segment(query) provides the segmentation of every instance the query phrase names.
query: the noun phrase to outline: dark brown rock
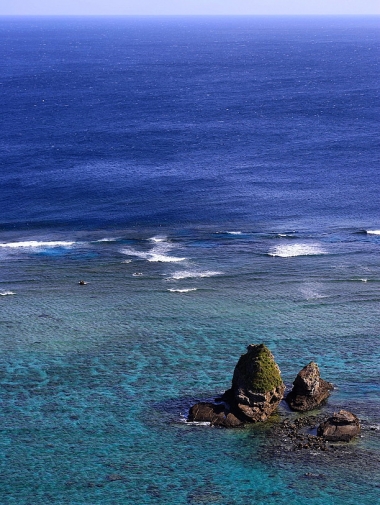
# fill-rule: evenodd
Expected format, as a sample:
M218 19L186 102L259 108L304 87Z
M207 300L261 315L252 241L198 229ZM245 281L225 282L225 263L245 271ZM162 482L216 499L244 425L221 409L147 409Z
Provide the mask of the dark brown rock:
M229 409L229 407L222 404L216 404L205 402L200 402L191 407L189 412L188 421L195 422L209 422L211 426L230 427L239 427L243 426L244 422L233 414Z
M316 408L329 397L330 392L333 388L332 384L326 381L321 378L318 366L315 362L309 362L298 374L293 383L293 387L289 394L287 395L286 400L291 408L296 411L305 411L312 410Z
M342 441L347 442L359 434L361 429L359 419L353 414L345 410L341 410L335 414L326 421L320 424L317 431L318 436L322 437L326 440L331 441Z

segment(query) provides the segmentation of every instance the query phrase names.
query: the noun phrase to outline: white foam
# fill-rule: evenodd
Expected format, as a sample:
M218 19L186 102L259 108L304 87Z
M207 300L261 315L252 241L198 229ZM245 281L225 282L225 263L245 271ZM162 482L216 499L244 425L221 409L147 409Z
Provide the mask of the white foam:
M202 271L204 272L196 271L178 271L174 273L173 273L171 277L170 278L175 280L179 280L189 278L204 278L216 276L222 274L222 272L216 271Z
M366 232L367 234L380 235L380 230L367 230Z
M370 429L374 431L379 431L380 429L380 425L378 424L373 424L369 426L369 430Z
M121 253L126 255L133 256L143 259L147 259L149 255L149 253L143 252L138 251L131 248L125 248L120 251Z
M206 421L188 421L187 417L186 417L181 413L180 413L178 421L181 423L187 424L193 426L210 426L211 424L210 422Z
M182 289L168 289L168 291L178 293L186 293L194 291L197 291L197 288L186 288Z
M167 255L161 254L153 254L153 253L147 258L149 262L181 262L186 260L188 258L183 257L165 256Z
M4 296L15 295L15 293L11 291L3 291L5 292L0 292L0 296Z
M24 241L22 242L18 242L0 243L0 248L10 248L15 249L19 248L26 249L31 249L50 248L61 247L68 248L73 246L76 243L72 241Z
M103 238L95 241L96 243L107 242L114 242L120 239L116 238Z
M165 242L157 241L150 251L139 251L135 249L131 248L125 248L121 250L121 253L124 254L137 257L146 260L150 262L163 262L167 263L184 261L188 258L183 257L179 257L171 256L166 253L173 249L173 245L164 241Z
M156 236L152 237L148 240L154 243L168 242L167 241L167 237L165 236Z
M229 234L234 235L240 235L243 233L240 231L228 231L225 233Z
M313 255L322 255L328 253L318 244L314 244L296 243L294 244L290 244L278 245L271 248L268 253L269 256L278 257L291 257Z
M322 284L316 283L311 283L303 286L300 289L301 292L306 299L307 300L320 299L328 297L320 292L323 288Z
M186 424L194 426L211 426L211 424L210 422L202 421L186 421Z

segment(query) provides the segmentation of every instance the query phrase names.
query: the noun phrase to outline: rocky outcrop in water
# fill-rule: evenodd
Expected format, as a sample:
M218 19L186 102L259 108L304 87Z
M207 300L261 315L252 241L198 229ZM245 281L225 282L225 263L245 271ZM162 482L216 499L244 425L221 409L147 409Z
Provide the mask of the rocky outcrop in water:
M241 426L248 422L254 422L265 421L276 409L284 394L285 386L282 381L280 371L270 350L263 344L248 346L247 353L241 356L235 368L232 381L232 387L224 393L217 404L200 402L190 409L188 421L206 421L216 426L233 427Z
M322 437L326 440L331 441L342 441L347 442L359 434L361 429L359 419L353 414L345 410L341 410L319 425L317 432L318 436Z
M249 345L247 349L247 353L241 356L235 368L233 376L231 391L233 395L233 403L245 417L254 422L261 421L265 421L276 409L283 396L285 390L285 386L282 381L280 371L271 352L263 343L259 345Z
M213 426L226 427L241 427L244 425L244 421L242 417L239 419L235 414L231 412L230 407L223 403L217 403L217 404L205 402L200 402L191 407L188 417L189 421L208 422Z
M309 362L298 374L293 383L293 387L289 394L287 395L286 400L292 410L299 411L308 411L316 408L330 396L330 392L333 388L332 384L326 381L321 378L318 366L315 362Z

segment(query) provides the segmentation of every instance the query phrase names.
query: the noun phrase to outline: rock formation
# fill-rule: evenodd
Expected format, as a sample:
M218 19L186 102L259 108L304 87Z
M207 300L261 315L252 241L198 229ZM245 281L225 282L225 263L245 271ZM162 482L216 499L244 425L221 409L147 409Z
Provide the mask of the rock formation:
M235 368L232 381L232 387L224 393L219 400L224 403L215 404L202 402L195 405L190 409L188 421L207 421L216 426L234 427L241 426L246 422L252 422L265 421L275 410L283 397L285 386L282 381L279 369L272 354L264 344L248 345L247 353L241 356Z
M317 431L317 435L329 441L342 441L347 442L360 433L360 423L358 418L351 413L345 410L341 410L335 414L326 421L320 424Z
M239 419L235 414L231 412L229 407L223 403L216 404L205 402L200 402L191 407L188 417L189 421L208 422L213 426L228 427L241 427L244 425L244 421L242 417Z
M274 359L273 355L263 343L259 345L249 345L247 349L247 353L241 356L236 366L234 371L231 390L237 407L250 421L265 421L274 411L283 397L285 386L282 381L279 368Z
M289 394L287 395L286 400L291 408L296 411L306 411L315 409L330 395L330 391L333 389L333 385L325 380L321 379L318 365L314 362L309 362L298 374L293 383L293 387Z

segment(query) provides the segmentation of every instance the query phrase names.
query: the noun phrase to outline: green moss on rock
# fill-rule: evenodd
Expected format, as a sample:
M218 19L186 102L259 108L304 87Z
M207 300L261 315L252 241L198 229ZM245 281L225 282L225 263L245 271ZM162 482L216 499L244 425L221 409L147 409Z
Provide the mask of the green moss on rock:
M251 391L259 393L265 393L273 390L283 384L279 369L270 350L263 344L251 345L247 348L247 353L241 356L236 366L234 377L234 382L243 380L245 384Z

